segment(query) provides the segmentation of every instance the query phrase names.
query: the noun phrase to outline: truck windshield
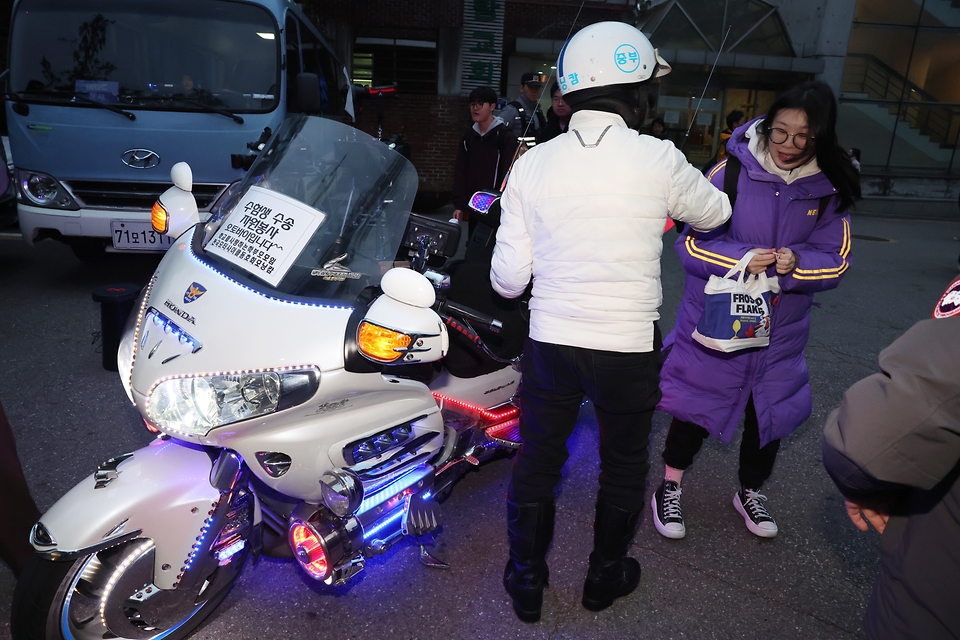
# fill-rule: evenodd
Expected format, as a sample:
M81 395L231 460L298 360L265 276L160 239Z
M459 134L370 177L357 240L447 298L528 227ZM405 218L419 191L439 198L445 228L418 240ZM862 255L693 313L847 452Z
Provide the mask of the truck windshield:
M15 11L11 32L10 89L26 101L91 106L76 95L129 109L180 111L202 111L208 106L235 113L273 111L279 100L279 35L276 21L266 9L250 3L227 0L142 0L132 3L127 0L22 0Z

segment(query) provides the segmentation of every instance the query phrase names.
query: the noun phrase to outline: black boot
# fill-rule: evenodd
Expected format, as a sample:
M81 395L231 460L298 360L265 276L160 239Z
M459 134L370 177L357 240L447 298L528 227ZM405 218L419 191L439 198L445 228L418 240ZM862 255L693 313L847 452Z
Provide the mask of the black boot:
M610 606L616 598L627 595L636 589L639 583L641 570L638 561L626 556L628 546L636 531L641 511L629 512L604 502L601 498L597 503L596 510L594 551L590 554L588 571L584 586L582 605L590 611L600 611Z
M512 598L514 611L520 620L526 622L536 622L540 620L544 588L548 582L548 569L545 558L554 530L555 506L553 502L519 504L507 500L507 518L510 556L505 569L503 583L507 592Z

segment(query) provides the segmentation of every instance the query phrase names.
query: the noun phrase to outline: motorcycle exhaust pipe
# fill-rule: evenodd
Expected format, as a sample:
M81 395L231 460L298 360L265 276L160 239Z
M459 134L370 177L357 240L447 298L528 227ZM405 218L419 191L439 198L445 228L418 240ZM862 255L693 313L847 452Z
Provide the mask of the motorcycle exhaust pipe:
M302 503L293 511L288 532L289 544L298 563L314 579L328 583L332 582L334 570L354 556L362 549L363 539L363 530L357 517L342 519L335 517L325 509L321 509L314 505Z

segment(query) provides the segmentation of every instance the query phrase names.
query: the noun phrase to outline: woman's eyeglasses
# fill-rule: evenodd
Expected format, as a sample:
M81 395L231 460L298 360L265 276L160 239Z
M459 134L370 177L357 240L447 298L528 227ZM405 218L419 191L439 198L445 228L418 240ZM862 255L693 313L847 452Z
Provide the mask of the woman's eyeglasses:
M798 149L802 150L806 148L807 144L816 138L805 133L790 134L785 130L775 127L769 129L768 136L770 141L776 144L784 144L788 138L792 137L794 146Z

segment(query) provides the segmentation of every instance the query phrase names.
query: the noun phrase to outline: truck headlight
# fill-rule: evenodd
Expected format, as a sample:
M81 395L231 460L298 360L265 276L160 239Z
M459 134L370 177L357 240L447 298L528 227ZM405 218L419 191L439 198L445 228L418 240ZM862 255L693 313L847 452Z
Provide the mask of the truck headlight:
M43 173L24 170L18 170L18 183L20 192L25 199L37 206L70 210L76 210L80 208L66 189L55 178Z
M160 380L147 395L147 418L155 427L203 437L213 428L251 418L266 415L304 402L315 394L319 384L319 372L314 366L293 370L266 370L247 372L230 372L191 376L179 376Z

